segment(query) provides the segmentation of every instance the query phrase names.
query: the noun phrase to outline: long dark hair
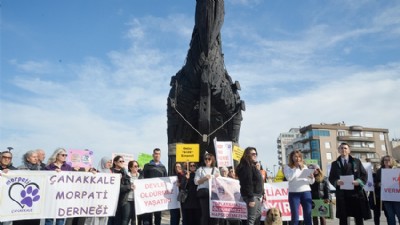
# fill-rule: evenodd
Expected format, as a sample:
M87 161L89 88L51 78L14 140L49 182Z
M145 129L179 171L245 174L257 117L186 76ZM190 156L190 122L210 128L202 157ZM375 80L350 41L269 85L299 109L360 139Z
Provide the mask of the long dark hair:
M257 154L257 151L255 147L247 147L244 152L240 160L240 162L238 166L236 168L236 174L239 174L238 171L239 170L243 167L248 167L255 166L255 162L252 159L251 151L254 150Z

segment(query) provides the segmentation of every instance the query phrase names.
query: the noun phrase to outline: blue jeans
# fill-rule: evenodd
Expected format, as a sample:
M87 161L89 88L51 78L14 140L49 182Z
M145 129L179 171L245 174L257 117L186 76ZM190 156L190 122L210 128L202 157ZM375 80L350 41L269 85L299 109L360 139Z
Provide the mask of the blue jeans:
M56 219L55 225L64 225L65 219ZM45 219L45 225L53 225L54 221L54 219Z
M289 192L289 201L291 213L291 225L298 225L299 223L299 208L300 204L301 204L303 211L304 225L312 225L311 213L312 209L312 201L311 194L310 190L305 192Z
M246 202L247 212L247 217L248 217L247 221L247 225L249 225L260 224L261 212L261 198L259 197L254 197L255 205L254 207L250 207L249 204L249 203L251 199L248 198L243 196L243 200Z
M400 202L387 201L383 201L383 205L387 213L387 221L388 225L396 225L396 221L395 217L397 216L397 217L400 222Z

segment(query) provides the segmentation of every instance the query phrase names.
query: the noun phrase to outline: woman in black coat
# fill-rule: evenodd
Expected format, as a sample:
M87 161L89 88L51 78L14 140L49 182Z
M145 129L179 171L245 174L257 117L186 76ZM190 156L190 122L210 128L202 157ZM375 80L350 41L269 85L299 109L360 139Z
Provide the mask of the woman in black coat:
M336 161L332 162L329 178L330 183L336 187L336 217L339 218L340 225L347 225L347 217L354 217L355 219L356 225L364 225L363 220L370 219L372 218L367 198L363 187L367 181L367 173L360 160L351 156L350 153L350 146L346 143L342 143L338 150L341 156L338 157ZM354 179L352 183L354 190L342 190L341 188L344 183L339 177L346 175L353 175Z
M186 171L186 176L184 176L181 183L180 188L188 190L188 195L185 201L186 202L181 203L183 225L198 225L200 224L200 220L199 218L201 217L200 208L199 198L197 198L197 186L194 182L195 173L197 168L196 163L190 162L189 165L189 171Z

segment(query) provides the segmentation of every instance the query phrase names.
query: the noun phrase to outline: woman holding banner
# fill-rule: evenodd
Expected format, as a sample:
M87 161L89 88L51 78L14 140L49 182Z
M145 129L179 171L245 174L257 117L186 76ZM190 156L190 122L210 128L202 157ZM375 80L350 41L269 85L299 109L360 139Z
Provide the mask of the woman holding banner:
M128 225L129 221L130 211L130 205L128 201L128 197L129 193L132 189L130 178L127 173L124 167L124 162L125 162L123 157L119 155L118 155L114 157L113 162L113 166L111 169L112 173L122 174L121 175L120 186L120 190L117 208L116 213L114 217L109 217L108 224L109 225Z
M304 169L308 169L304 162L302 153L298 150L293 150L289 155L288 159L289 161L288 165L284 167L284 173L285 177L288 182L288 196L290 208L291 216L291 225L299 225L299 207L301 204L303 211L304 225L312 225L312 219L311 215L312 209L312 202L311 189L310 185L314 183L315 179L312 172L308 177L304 178L301 177Z
M182 203L181 202L182 216L182 224L185 225L200 225L199 219L197 219L201 217L199 200L196 195L197 190L197 186L194 181L196 171L197 167L196 168L196 163L190 161L189 165L189 169L186 173L182 180L181 186L179 186L183 189L185 189L188 191L188 195L186 200Z
M209 203L210 205L209 184L209 180L220 175L219 170L216 166L216 162L215 157L213 154L207 152L204 156L204 165L197 169L194 180L196 185L198 185L197 190L197 197L199 198L201 210L201 225L218 225L218 219L212 218L210 216L210 210Z
M400 222L400 202L390 201L382 201L383 206L387 220L388 225L395 225L396 221L395 217L397 216L397 217ZM379 200L381 199L380 192L381 183L382 177L382 169L389 169L396 168L397 163L396 162L392 156L386 155L381 158L381 168L378 169L376 176L375 182L375 187L379 186L379 192L376 193L376 195L379 195ZM374 211L374 221L376 214L374 209ZM378 202L376 203L380 205ZM380 217L380 213L379 211L379 215Z
M257 160L257 152L256 148L252 147L247 147L244 152L236 169L236 173L239 179L240 187L240 192L243 199L246 204L247 210L247 218L248 216L247 224L249 225L260 224L261 214L261 210L262 206L261 203L264 192L263 178L256 166Z
M133 225L137 224L136 223L136 217L134 193L135 186L134 185L134 181L139 179L143 179L143 173L142 175L139 171L139 163L135 160L131 161L129 161L128 166L128 174L130 178L131 186L132 184L132 189L129 193L128 197L128 201L130 205L130 223ZM141 224L141 219L139 214L138 219L138 224Z
M67 156L67 151L63 148L57 148L50 157L48 161L48 165L45 168L45 170L50 170L59 172L62 171L73 171L73 169L70 165L66 163ZM45 225L53 225L54 219L48 219L45 219ZM65 219L56 219L56 225L63 225L65 221Z

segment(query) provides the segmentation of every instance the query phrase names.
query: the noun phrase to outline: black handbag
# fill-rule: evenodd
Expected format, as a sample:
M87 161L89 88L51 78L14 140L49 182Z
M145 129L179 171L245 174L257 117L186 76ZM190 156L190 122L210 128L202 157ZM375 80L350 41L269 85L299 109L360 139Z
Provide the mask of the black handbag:
M177 199L180 203L184 203L186 200L188 196L188 192L187 187L188 181L187 181L184 188L180 190L178 194Z
M180 203L184 203L186 200L188 196L188 190L184 189L180 190L178 194L177 199Z

